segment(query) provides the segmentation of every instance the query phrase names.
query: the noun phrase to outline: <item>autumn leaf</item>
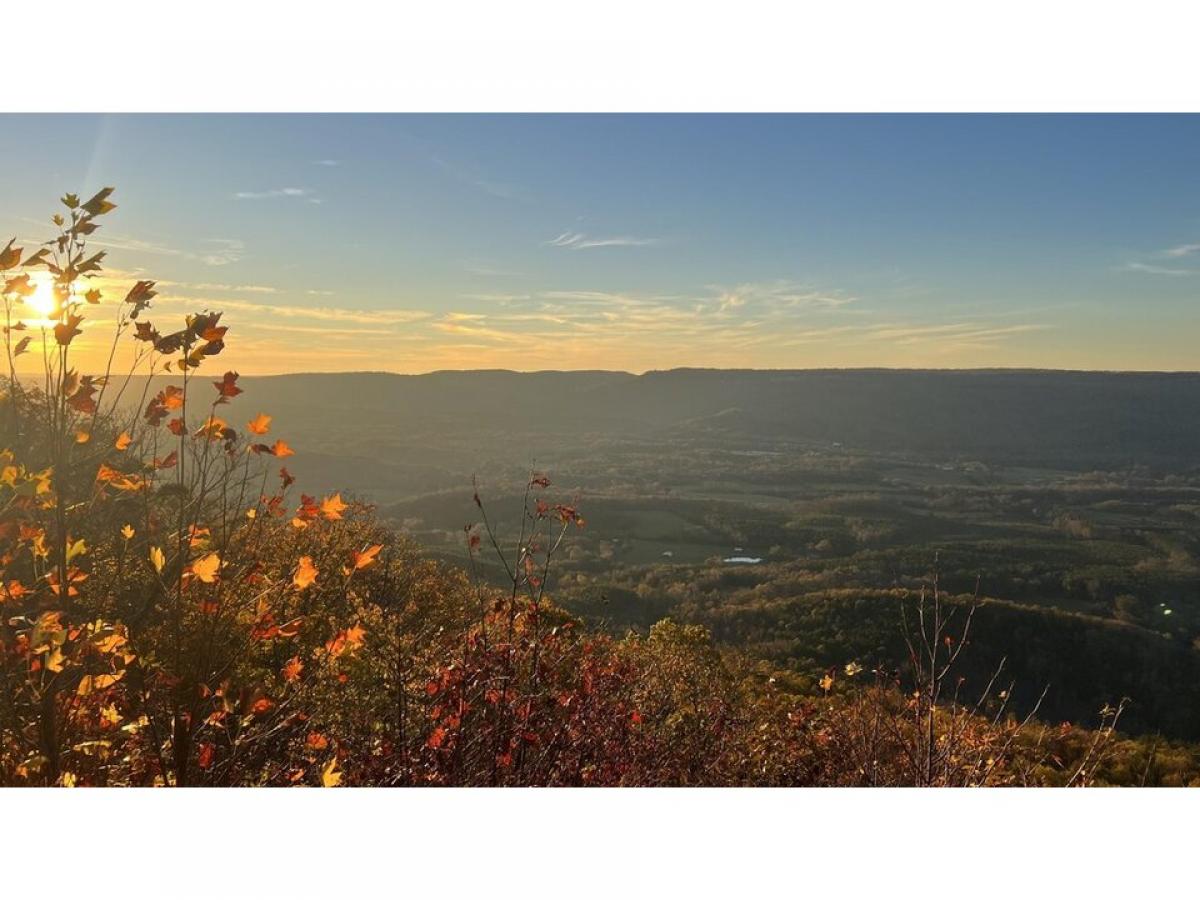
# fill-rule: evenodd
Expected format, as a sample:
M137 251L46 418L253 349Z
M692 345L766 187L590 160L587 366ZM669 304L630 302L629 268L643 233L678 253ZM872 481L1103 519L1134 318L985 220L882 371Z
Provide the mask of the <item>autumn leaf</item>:
M263 714L267 712L275 706L274 701L269 698L264 696L259 698L251 705L251 714Z
M257 435L265 435L269 430L272 417L263 413L259 413L255 418L248 423L247 427L250 432Z
M125 524L121 530L121 534L125 540L131 540L135 534L135 529L129 524Z
M219 402L235 397L244 391L235 385L239 376L237 372L229 371L224 374L222 381L213 383L216 388L219 395Z
M118 437L114 443L115 450L124 451L130 446L132 439L127 431L123 431Z
M202 770L206 770L211 766L215 752L215 746L211 743L205 743L200 746L197 759L197 764Z
M198 559L191 564L192 574L203 583L216 583L217 575L221 561L219 555L214 552Z
M75 433L75 444L85 444L89 442L91 437L91 433L81 430Z
M294 455L294 451L282 440L277 440L271 449L271 453L278 458L283 458Z
M79 326L84 317L73 314L68 314L65 322L60 322L54 326L54 332L57 343L61 346L68 346L76 336L82 332Z
M362 646L366 633L365 628L357 624L351 628L338 632L326 645L326 650L332 656L339 656L343 653L357 649Z
M303 663L298 656L294 656L285 664L281 671L281 675L286 682L293 682L298 680L303 669Z
M320 505L320 513L328 520L338 520L342 518L342 513L347 507L340 497L340 493L336 493L323 499Z
M24 337L15 345L13 353L14 357L26 352L31 341L31 337L29 336Z
M318 570L313 564L312 558L306 555L299 558L297 569L293 577L293 585L299 590L304 590L315 582L318 574Z
M92 198L82 205L82 209L91 216L97 216L102 215L117 207L106 199L114 192L114 188L110 187L105 187L94 195Z
M149 558L156 572L161 574L165 565L165 557L163 552L159 547L155 546L150 548L149 553Z
M382 549L382 544L377 544L369 547L362 551L353 551L353 568L355 571L363 569L371 565L376 562L376 558Z
M327 764L322 769L322 786L329 788L338 786L341 782L343 772L338 769L336 756L331 758Z

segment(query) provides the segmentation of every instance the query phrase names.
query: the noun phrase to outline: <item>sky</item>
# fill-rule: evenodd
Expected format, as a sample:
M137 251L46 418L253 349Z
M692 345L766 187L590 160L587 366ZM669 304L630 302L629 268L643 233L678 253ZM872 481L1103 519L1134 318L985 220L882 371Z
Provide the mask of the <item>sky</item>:
M92 243L108 251L101 306L91 308L78 353L96 363L106 351L114 305L136 278L156 279L161 292L147 316L165 333L189 311L222 310L230 330L225 360L244 374L364 370L407 372L474 368L652 370L684 366L756 368L869 367L1196 370L1200 365L1200 116L368 115L4 115L0 124L0 234L28 244L49 238L58 196L114 186L117 205Z

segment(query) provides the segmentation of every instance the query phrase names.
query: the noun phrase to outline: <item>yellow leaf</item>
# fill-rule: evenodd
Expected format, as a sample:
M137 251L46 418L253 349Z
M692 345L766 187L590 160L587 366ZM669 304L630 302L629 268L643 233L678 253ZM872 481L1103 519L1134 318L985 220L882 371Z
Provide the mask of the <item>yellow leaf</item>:
M121 451L125 451L130 446L132 439L127 431L123 431L116 440L114 444L116 450Z
M342 772L338 769L336 756L334 757L322 768L322 785L325 787L335 787L340 784L342 776Z
M252 520L256 518L257 514L257 510L255 508L251 508L246 511L246 517Z
M87 696L95 690L101 690L111 686L123 677L124 672L119 672L115 674L87 675L82 678L77 689L78 696Z
M135 536L135 531L130 524L125 524L121 530L121 533L125 540L130 540Z
M220 565L220 558L218 554L214 552L208 554L192 563L191 570L197 579L205 583L214 583L217 579L217 575Z
M156 546L150 548L149 555L150 560L156 571L161 574L165 564L165 557L162 550Z
M828 692L832 688L834 681L832 674L827 674L820 680L819 684L823 691Z
M321 514L328 520L337 520L342 518L341 514L347 507L340 497L340 493L336 493L323 499L320 505Z
M310 556L300 556L296 571L293 578L293 584L299 590L304 590L316 581L318 572Z

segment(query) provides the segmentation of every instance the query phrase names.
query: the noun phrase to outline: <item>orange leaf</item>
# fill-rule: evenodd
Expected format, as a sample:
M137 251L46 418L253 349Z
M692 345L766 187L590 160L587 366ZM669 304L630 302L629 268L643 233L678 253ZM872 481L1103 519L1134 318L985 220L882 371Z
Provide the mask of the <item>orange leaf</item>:
M282 440L277 440L271 449L271 453L278 458L283 458L294 455L294 451Z
M293 656L284 666L281 672L283 679L288 682L294 682L298 679L303 669L303 663L298 656Z
M253 420L248 423L247 427L250 432L257 435L265 435L269 430L272 417L263 413L259 413Z
M382 544L377 544L369 547L363 551L354 551L353 556L354 566L354 570L359 570L367 567L373 564L382 548Z
M255 714L262 714L270 710L275 705L273 700L267 697L261 697L255 701L251 707L251 712Z
M342 518L341 514L347 507L340 497L340 493L336 493L323 499L320 505L321 514L328 520L337 520Z
M315 582L318 572L310 556L301 556L298 561L298 565L293 577L293 584L299 590L304 590Z
M116 450L121 451L125 451L130 446L132 439L127 431L123 431L116 440L114 444Z

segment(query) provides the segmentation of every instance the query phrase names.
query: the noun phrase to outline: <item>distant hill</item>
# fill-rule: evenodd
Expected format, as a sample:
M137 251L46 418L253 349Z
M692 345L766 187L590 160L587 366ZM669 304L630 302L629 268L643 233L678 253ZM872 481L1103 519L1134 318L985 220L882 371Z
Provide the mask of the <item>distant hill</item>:
M247 393L237 404L273 414L276 432L294 441L303 452L295 461L296 469L319 485L383 494L382 499L463 484L472 472L492 472L611 441L691 442L749 449L807 443L826 448L975 460L993 465L1046 466L1074 470L1121 469L1136 465L1175 469L1192 467L1200 457L1200 374L1000 370L743 370L679 369L635 374L601 371L520 373L500 370L449 371L418 375L375 373L298 374L241 379Z

